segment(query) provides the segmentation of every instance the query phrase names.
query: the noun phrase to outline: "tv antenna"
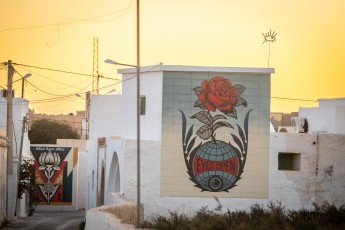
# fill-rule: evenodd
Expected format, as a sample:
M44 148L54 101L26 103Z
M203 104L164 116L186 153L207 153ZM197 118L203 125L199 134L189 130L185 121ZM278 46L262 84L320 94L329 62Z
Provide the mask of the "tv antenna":
M276 41L276 37L277 33L274 31L273 30L273 34L271 30L270 31L264 34L263 32L262 34L264 38L264 40L262 44L266 43L266 41L269 45L268 60L268 66L269 68L270 56L270 44Z

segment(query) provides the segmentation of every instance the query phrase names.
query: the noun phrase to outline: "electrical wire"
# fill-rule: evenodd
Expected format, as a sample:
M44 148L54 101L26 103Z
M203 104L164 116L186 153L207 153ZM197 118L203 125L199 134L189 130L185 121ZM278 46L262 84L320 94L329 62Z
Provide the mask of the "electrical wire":
M18 68L22 69L35 75L36 77L36 75L44 78L53 82L67 86L69 87L67 88L74 88L80 90L80 88L79 88L74 85L70 85L60 81L55 80L51 78L45 76L36 72L27 69L22 67L23 66L18 66ZM83 81L77 84L79 85L87 81L89 81L89 79L87 79ZM65 87L61 89L66 89L66 87ZM56 89L60 89L58 88L53 88Z
M287 100L298 101L313 102L319 102L316 100L303 99L291 98L277 97L270 97L273 99L278 99Z
M93 77L93 75L92 74L88 74L75 72L63 70L49 68L45 67L41 67L29 65L16 63L13 63L11 64L21 66L35 68L43 70L47 70L52 71L64 73L77 75L84 76ZM110 80L121 81L120 79L116 79L99 75L100 78L108 79Z
M101 15L91 17L87 18L75 18L65 19L57 23L52 23L36 25L32 26L22 27L16 27L0 30L0 33L9 32L11 31L24 30L36 29L41 28L53 26L59 26L84 22L110 22L118 19L124 16L133 5L131 0L131 1L127 7L122 9ZM123 12L120 16L110 20L97 20L98 18L102 18L108 16L119 13L119 12Z

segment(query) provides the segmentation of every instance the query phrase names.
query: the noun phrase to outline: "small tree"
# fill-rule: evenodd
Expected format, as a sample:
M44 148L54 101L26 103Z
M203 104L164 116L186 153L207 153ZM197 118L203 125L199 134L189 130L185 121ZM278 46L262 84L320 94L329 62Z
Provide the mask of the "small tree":
M69 124L53 120L43 119L39 119L41 120L36 120L32 123L31 128L28 133L31 144L56 144L56 139L78 139L81 137L80 136L76 130L71 126Z
M27 192L29 196L28 195L29 200L28 201L29 211L29 215L32 215L33 210L33 206L38 204L41 200L36 189L35 180L35 169L32 160L24 160L20 167L19 182L18 193L17 195L19 199L22 199L23 193Z

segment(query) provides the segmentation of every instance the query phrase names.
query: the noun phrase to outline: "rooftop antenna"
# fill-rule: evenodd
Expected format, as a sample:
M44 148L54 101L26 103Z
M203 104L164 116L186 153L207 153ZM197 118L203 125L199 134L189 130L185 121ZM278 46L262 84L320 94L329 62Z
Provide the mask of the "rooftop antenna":
M266 43L267 41L269 45L268 60L268 66L269 68L270 56L270 44L276 41L276 37L277 33L274 31L273 30L273 34L271 30L270 31L264 34L263 32L262 34L264 38L264 40L262 44Z

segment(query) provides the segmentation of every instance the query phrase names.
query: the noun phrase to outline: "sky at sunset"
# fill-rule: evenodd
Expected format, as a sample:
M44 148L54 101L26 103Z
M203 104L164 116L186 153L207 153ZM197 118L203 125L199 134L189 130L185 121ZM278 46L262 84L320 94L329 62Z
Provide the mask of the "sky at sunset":
M145 0L140 2L141 52L141 66L154 65L158 62L168 65L220 66L231 67L268 67L269 43L262 44L264 40L262 33L277 32L276 42L270 44L270 58L269 67L275 68L271 85L271 112L287 112L298 111L298 107L317 106L317 98L330 98L345 97L345 0L306 0L302 1L288 0L244 0L240 1L226 0L205 1L201 0ZM32 74L25 86L25 98L30 101L30 107L37 113L64 114L86 109L84 99L74 95L78 93L82 95L91 90L93 63L93 38L98 37L99 73L108 78L118 79L122 77L117 74L117 66L107 64L103 61L109 58L123 63L136 64L136 1L126 0L61 0L57 1L37 0L12 0L2 2L0 10L0 63L11 60L15 63L14 67L21 75ZM100 79L100 93L104 94L114 89L121 91L121 81ZM0 64L0 86L7 87L7 67ZM16 96L20 96L21 84L19 80L13 85L16 92ZM21 79L16 72L14 80Z

